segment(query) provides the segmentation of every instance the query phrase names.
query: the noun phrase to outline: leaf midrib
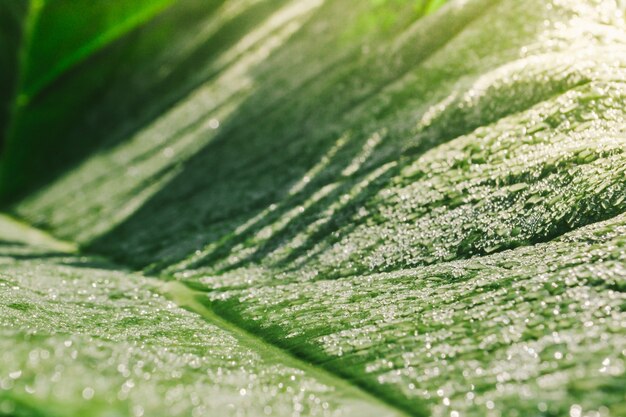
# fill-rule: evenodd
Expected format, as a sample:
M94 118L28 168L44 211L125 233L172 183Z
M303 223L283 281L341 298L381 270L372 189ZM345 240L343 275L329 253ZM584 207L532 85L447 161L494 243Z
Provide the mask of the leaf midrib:
M131 271L155 282L158 292L180 307L200 316L207 322L225 331L237 339L239 343L253 351L265 354L279 362L304 371L330 386L356 398L360 398L373 404L389 410L390 414L402 417L422 417L427 414L415 410L402 403L397 403L380 392L371 389L365 384L353 379L348 378L337 372L332 372L329 368L321 367L302 357L271 342L259 335L253 333L224 316L217 313L207 304L200 301L207 296L205 292L194 290L178 280L165 281L160 277L145 275L129 267L116 263L96 254L100 258L108 265L119 271ZM75 243L61 240L45 231L38 229L7 213L0 213L0 220L6 235L24 243L47 248L63 253L78 255L87 255L80 251Z

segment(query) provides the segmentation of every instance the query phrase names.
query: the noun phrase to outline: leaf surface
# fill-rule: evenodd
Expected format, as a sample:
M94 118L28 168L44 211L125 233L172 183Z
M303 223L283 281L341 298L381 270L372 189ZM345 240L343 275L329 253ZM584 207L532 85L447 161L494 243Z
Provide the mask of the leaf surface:
M23 416L37 415L56 416L111 416L270 415L344 415L395 416L402 414L335 377L312 367L213 316L175 284L163 285L95 257L87 257L59 251L59 244L2 217L2 229L7 237L13 236L20 240L3 240L0 258L0 352L0 415ZM177 304L162 296L167 293ZM184 306L197 312L185 310L178 305Z
M104 120L128 120L101 134L105 145L9 208L18 216L80 246L81 250L104 255L149 277L145 282L178 282L200 313L296 357L337 381L346 380L403 413L438 416L624 414L626 354L624 215L626 208L624 137L626 29L619 4L611 1L452 1L434 14L417 20L394 2L362 2L346 10L344 2L286 1L268 9L247 31L235 31L229 44L208 54L205 45L215 34L177 38L185 54L155 55L144 64L127 67L134 78L118 77L107 88L107 99L79 111L95 124L76 127L76 138L95 132ZM135 42L152 45L164 22L181 22L185 7L180 6L136 34ZM147 101L132 119L116 113L116 104L132 90ZM196 14L199 28L219 16L243 16L252 4L235 2L209 15ZM171 65L171 77L150 78L156 65ZM57 83L58 95L74 90L71 84ZM85 70L99 65L96 58L85 61ZM169 98L156 86L173 86Z

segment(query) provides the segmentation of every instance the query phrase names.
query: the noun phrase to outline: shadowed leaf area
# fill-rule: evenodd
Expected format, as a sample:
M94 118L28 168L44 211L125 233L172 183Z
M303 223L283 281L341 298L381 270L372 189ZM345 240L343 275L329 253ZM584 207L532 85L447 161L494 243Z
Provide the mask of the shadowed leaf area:
M585 0L532 1L496 0L406 1L243 0L220 2L192 0L61 6L50 0L14 10L5 6L15 25L0 31L0 40L22 45L15 53L0 56L15 72L2 82L15 87L0 99L6 106L5 146L0 158L0 190L6 212L28 225L5 218L0 225L0 345L0 415L102 416L247 415L618 416L626 415L626 110L626 30L620 2ZM82 28L43 43L41 35L65 26ZM81 27L80 16L101 16L92 27Z

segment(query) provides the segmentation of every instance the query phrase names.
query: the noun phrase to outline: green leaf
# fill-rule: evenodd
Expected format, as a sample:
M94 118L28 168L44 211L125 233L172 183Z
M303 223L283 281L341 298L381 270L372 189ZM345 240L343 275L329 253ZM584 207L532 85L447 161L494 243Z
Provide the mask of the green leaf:
M28 100L70 68L129 31L147 21L160 11L172 3L172 0L143 0L131 2L96 0L83 0L67 2L48 0L31 0L29 5L32 22L29 31L22 71L21 90L21 100Z
M10 276L23 277L31 292L15 290L0 307L36 303L66 274L76 274L78 293L98 317L114 322L127 303L139 309L154 298L149 322L136 324L132 334L122 325L99 328L90 317L83 333L78 322L66 320L67 332L85 338L76 344L87 353L93 348L90 337L109 341L110 356L136 342L159 350L175 344L183 357L188 348L183 328L213 339L198 349L235 338L236 348L262 357L236 379L200 386L202 402L235 394L250 374L266 375L263 367L279 363L299 369L331 396L327 410L312 407L303 414L365 411L440 416L529 415L623 415L626 398L626 252L626 156L623 151L626 92L626 32L621 5L612 1L575 0L558 2L502 0L453 1L430 16L416 20L414 2L336 2L331 1L232 1L212 8L197 2L175 4L158 18L80 64L75 77L55 80L20 122L16 137L43 146L42 114L49 114L58 147L69 150L84 137L96 138L75 156L61 154L55 169L44 168L20 185L13 184L8 173L24 173L29 165L18 161L0 179L9 212L78 246L78 252L106 256L111 262L72 254L21 263L12 245L6 257ZM94 371L94 378L76 378L74 392L65 396L46 390L33 410L45 410L46 404L77 404L76 415L100 407L83 396L86 382L94 379L107 388L124 382ZM38 321L7 319L11 343L25 348L9 361L25 360L32 341L22 334ZM105 62L115 69L98 101L82 89ZM261 387L247 403L238 396L232 413L260 414L266 393ZM150 293L134 301L103 300L114 288ZM284 405L297 396L289 392L269 405L281 415L300 410ZM83 305L66 292L53 306L68 312ZM32 404L11 388L2 393L17 410ZM139 394L135 399L118 399L121 408L148 404L154 394ZM178 390L203 383L189 370ZM175 332L153 340L160 327L176 320ZM91 289L94 277L109 280L108 290ZM135 384L153 393L161 384L157 381ZM158 403L152 413L171 412L173 405ZM70 363L82 372L90 366L79 360ZM214 372L219 360L207 364L203 374ZM162 365L170 373L179 358ZM45 280L30 278L38 269Z
M151 17L168 4L172 0L143 0L134 2L108 1L99 0L95 1L16 0L3 3L0 9L0 17L4 22L0 35L3 40L5 55L0 63L7 69L5 78L0 80L3 90L0 126L0 141L4 144L2 167L6 175L13 175L4 167L13 163L23 164L28 155L36 156L37 141L27 135L23 135L20 124L25 117L24 113L37 112L37 104L30 104L40 98L42 91L56 79L64 75L69 76L70 69L106 45ZM102 77L106 72L103 68L98 75L91 75L91 82L97 84L98 76ZM27 183L17 180L17 189ZM37 124L46 120L35 119ZM49 125L40 131L45 132ZM35 164L42 163L36 159Z
M324 415L328 409L348 415L391 416L403 415L335 377L311 366L214 316L176 284L161 284L98 258L81 256L57 251L66 244L56 242L50 247L42 245L42 240L49 244L50 239L3 218L0 223L6 235L18 238L28 234L35 243L3 239L0 251L0 397L0 415L23 416L37 415L54 416L143 416L239 415L242 409L249 415L291 415L295 412L310 415ZM201 313L204 317L184 309L163 297L164 293L175 299L179 304Z
M171 4L173 0L144 0L134 1L82 0L69 2L54 0L19 0L2 6L1 10L21 9L21 20L16 18L11 26L3 27L0 35L19 47L19 63L11 62L19 76L13 75L10 80L2 80L2 86L15 84L15 88L7 90L7 97L0 97L0 102L9 101L11 119L0 124L0 134L4 147L0 161L0 191L5 199L22 194L42 183L42 178L49 179L69 164L74 163L103 142L103 137L95 134L85 137L84 125L93 130L95 120L85 120L80 111L94 101L110 107L106 119L97 122L100 127L108 123L120 123L121 112L128 112L131 106L138 106L138 101L128 100L127 106L114 106L106 94L114 94L112 87L116 79L124 79L126 87L140 82L131 76L141 67L153 73L134 88L137 95L154 85L157 80L162 81L163 74L156 74L156 68L166 64L165 57L188 52L184 50L162 50L163 41L167 39L174 48L180 48L181 34L176 25L197 23L198 2L188 1L184 9L157 19L158 32L144 27ZM210 15L220 2L204 3L200 17ZM143 31L150 32L142 37L137 33ZM7 48L11 52L17 54L17 48ZM134 100L145 100L141 95ZM57 158L49 157L53 151Z
M0 52L0 66L2 70L0 73L0 102L0 145L2 145L5 133L6 127L10 118L12 109L12 100L15 94L16 87L19 69L19 48L22 38L22 26L28 11L27 2L18 0L3 2L0 5Z

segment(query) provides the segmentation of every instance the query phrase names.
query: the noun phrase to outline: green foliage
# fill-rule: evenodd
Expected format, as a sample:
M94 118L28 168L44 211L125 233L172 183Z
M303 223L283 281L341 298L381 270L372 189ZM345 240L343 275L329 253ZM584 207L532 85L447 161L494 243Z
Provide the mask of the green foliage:
M106 88L122 57L119 51L110 51L99 63L82 72L72 69L125 34L143 24L173 1L169 0L108 1L100 0L59 1L55 0L16 0L5 2L0 7L0 18L8 21L2 28L1 38L7 38L4 50L7 55L0 62L7 70L7 79L2 79L3 92L0 101L6 108L0 108L0 115L10 115L9 119L0 118L0 140L4 147L0 161L0 194L6 197L24 193L44 177L49 178L49 172L59 169L94 147L98 142L84 139L77 143L64 138L76 123L76 115L88 102L99 99L102 89ZM55 153L57 158L50 158L51 153Z
M385 416L397 415L390 408L367 396L340 380L287 355L215 317L201 307L195 307L206 319L167 300L161 293L167 293L182 306L193 309L197 302L180 290L129 272L98 258L72 255L54 249L63 243L50 242L48 237L42 246L42 240L2 241L0 252L0 304L2 311L0 318L0 415L20 416L142 416L238 415L238 409L250 415L291 415L295 409L309 415L323 415L325 407L348 415ZM18 238L30 231L2 217L0 227Z
M81 0L69 2L49 0L31 0L30 11L32 21L28 36L28 41L21 83L20 101L28 101L47 85L70 68L129 31L144 23L165 7L172 3L172 0L143 0L130 2L99 0Z
M15 92L17 82L20 54L19 54L22 35L22 25L28 10L26 1L17 1L7 1L0 3L0 50L0 81L0 145L2 144L6 131L6 127L11 116L13 106L12 102Z
M626 253L626 157L623 138L626 102L626 28L617 1L454 1L432 14L441 2L374 1L370 2L243 0L208 4L203 0L181 1L73 64L63 76L53 76L15 116L0 172L6 208L11 214L72 243L60 243L38 232L4 221L0 285L0 329L6 354L0 356L0 414L131 415L247 414L496 416L624 415L626 375ZM91 27L86 44L117 25Z

